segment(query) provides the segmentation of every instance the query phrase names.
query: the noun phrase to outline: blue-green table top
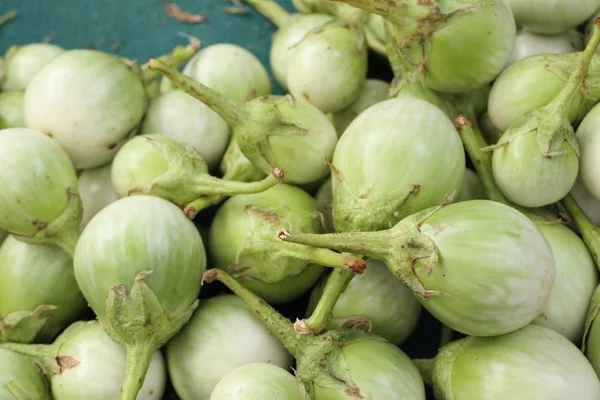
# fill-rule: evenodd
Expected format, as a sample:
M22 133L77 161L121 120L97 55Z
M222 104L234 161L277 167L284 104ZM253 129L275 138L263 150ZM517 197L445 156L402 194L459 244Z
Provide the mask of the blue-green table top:
M204 15L208 20L200 24L186 24L170 18L165 11L165 5L162 0L0 0L0 15L14 9L20 13L16 19L0 27L0 54L4 54L11 45L18 45L41 41L50 36L54 37L52 42L66 49L91 47L137 60L142 63L155 56L169 52L176 45L188 42L184 35L192 35L201 39L203 47L217 43L232 43L240 45L251 51L269 68L268 56L271 36L275 29L274 25L260 15L248 4L241 5L249 11L241 16L224 13L223 7L233 6L230 0L170 0L183 10ZM290 0L276 0L289 10L293 10ZM273 81L275 90L279 92L279 86Z

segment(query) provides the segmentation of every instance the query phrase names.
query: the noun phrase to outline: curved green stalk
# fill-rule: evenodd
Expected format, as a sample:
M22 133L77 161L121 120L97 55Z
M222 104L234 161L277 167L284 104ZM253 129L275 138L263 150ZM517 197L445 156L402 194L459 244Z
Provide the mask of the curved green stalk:
M157 59L166 64L178 66L186 62L193 57L200 47L200 41L196 38L192 37L189 44L186 46L176 46L171 53L158 57ZM160 73L150 69L148 62L141 67L142 78L145 84L148 85L159 77Z
M476 120L470 120L465 116L461 114L455 119L455 125L465 148L481 181L487 198L491 200L503 203L515 207L502 193L497 186L494 180L492 169L492 153L481 150L487 146L487 145L477 124Z
M446 325L442 325L442 329L441 334L440 343L438 347L440 348L451 342L454 334L454 331Z
M569 214L575 225L577 227L597 266L600 270L600 230L590 219L585 213L571 194L569 193L561 202L562 204Z
M298 336L295 331L292 323L280 314L263 300L244 287L234 278L222 270L218 269L210 269L203 274L202 281L210 283L216 280L222 283L226 286L235 294L242 299L269 330L290 352L296 359L300 358L310 346L314 339L309 336Z
M126 345L126 351L127 357L125 379L122 386L122 400L136 400L138 394L144 383L145 377L150 365L154 351L155 351L154 346L150 343L146 343L142 342L134 345Z
M325 284L323 293L311 315L308 319L298 320L294 325L296 332L303 335L320 333L328 327L334 307L342 293L343 293L354 276L353 272L343 269L337 268L332 271Z
M432 379L434 366L435 364L435 359L413 359L412 361L415 365L419 371L423 380L427 385L431 386L433 382Z
M18 11L16 10L12 10L0 16L0 26L7 22L12 20L17 17L18 13Z
M285 26L290 20L291 14L277 3L271 0L244 0L249 4L253 6L259 13L269 20L279 28Z
M158 72L168 78L175 86L201 101L217 113L230 125L237 125L241 119L247 117L240 102L235 101L181 73L174 68L157 59L151 59L147 64L149 70Z

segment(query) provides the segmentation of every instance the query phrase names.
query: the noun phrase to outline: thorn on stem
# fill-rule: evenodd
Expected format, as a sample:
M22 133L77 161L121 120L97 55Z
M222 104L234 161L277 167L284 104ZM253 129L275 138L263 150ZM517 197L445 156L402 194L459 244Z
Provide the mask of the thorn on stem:
M312 329L308 326L305 320L303 320L297 319L293 326L296 333L301 336L305 336L310 335L313 333Z
M285 240L284 241L288 239L290 235L286 228L282 228L280 229L279 229L277 233L277 237L281 240Z
M110 291L111 290L118 294L122 296L126 296L126 288L122 285L114 285L110 287Z
M152 274L153 271L151 270L145 270L147 271L142 271L137 274L135 278L136 283L138 281L144 280L147 277Z

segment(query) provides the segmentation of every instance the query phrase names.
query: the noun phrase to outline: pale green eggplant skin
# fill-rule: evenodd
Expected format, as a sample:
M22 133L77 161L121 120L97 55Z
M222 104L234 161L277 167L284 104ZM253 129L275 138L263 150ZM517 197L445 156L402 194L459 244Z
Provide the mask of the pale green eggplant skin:
M384 81L376 79L366 79L363 83L357 97L349 106L333 115L333 122L339 136L341 136L353 120L365 110L371 106L387 99L390 88L390 85Z
M292 55L297 44L304 39L308 33L334 20L333 16L324 14L310 14L308 15L297 15L291 20L277 31L272 37L272 42L270 52L270 64L275 78L282 88L287 89L287 72L291 62Z
M545 157L542 153L537 137L538 130L534 129L525 134L510 139L511 130L506 131L499 139L499 143L506 139L512 140L505 145L494 150L492 157L492 168L495 182L505 196L511 201L521 206L532 208L545 206L557 202L569 193L577 178L579 171L579 158L574 148L564 140L559 150L566 153L557 157L551 158Z
M241 366L227 374L216 386L209 400L303 400L308 399L300 387L299 383L293 375L280 367L265 363L254 363Z
M368 399L390 399L425 400L425 391L423 381L417 369L408 356L398 348L376 336L365 336L339 344L340 349L334 355L327 355L330 369L335 376L341 376L348 380L359 396ZM319 382L314 382L314 400L346 400L350 398L347 390L333 387ZM299 365L298 368L299 374L303 366Z
M137 195L120 199L101 210L85 228L77 244L74 259L74 268L77 282L88 303L100 321L107 320L106 300L109 289L115 285L122 285L129 291L137 275L144 271L153 271L143 279L156 296L167 315L179 315L189 308L198 296L201 285L201 275L206 267L206 255L201 237L194 225L181 211L178 207L158 197L143 195Z
M119 197L111 180L111 168L112 164L106 164L106 165L85 170L79 175L78 180L79 194L82 202L83 210L83 214L81 224L83 229L95 215L101 210L118 199Z
M22 312L33 311L42 306L53 306L57 308L43 312L38 318L46 320L37 332L31 330L29 339L39 342L47 342L51 340L68 325L81 316L87 308L87 304L77 285L73 270L73 259L58 247L50 245L38 245L28 244L18 240L9 235L0 247L0 316L5 317L15 312ZM18 338L11 338L9 331L9 337L13 342Z
M35 130L24 128L11 128L0 131L0 186L2 190L0 194L0 228L14 234L26 236L34 236L38 231L39 223L48 224L60 217L66 209L69 202L69 190L77 192L77 178L75 170L67 154L57 141Z
M277 107L279 115L284 116L287 120L294 121L292 125L275 129L271 126L272 134L267 138L272 151L276 165L284 171L284 182L297 185L301 185L313 183L327 177L329 172L325 160L331 160L338 141L338 137L335 128L326 115L313 105L286 97L278 98L274 96L270 98L258 99L248 103L247 111L252 115L273 116L272 109ZM274 122L266 118L260 118L261 125L246 126L247 128L264 133L266 128ZM267 174L271 172L273 166L269 165L269 170L263 169L263 173ZM247 151L248 145L242 150ZM298 126L304 127L299 130ZM241 126L240 130L246 127Z
M533 219L551 247L555 262L555 277L549 298L539 315L532 323L552 329L575 343L580 343L584 333L585 319L592 295L598 283L598 271L589 251L583 241L572 231L564 225L555 221L549 222L537 219Z
M576 132L576 136L580 147L580 157L579 170L581 181L592 195L600 200L600 169L597 161L600 154L600 108L597 104L588 112L579 126Z
M8 91L0 93L0 129L13 128L25 128L26 126L24 118L24 91Z
M418 99L425 101L439 108L449 118L453 120L457 115L457 112L455 108L450 102L434 91L420 83L409 83L402 86L395 97L400 98L406 97Z
M237 45L226 43L212 45L204 48L191 58L183 69L183 73L188 76L231 99L243 102L258 97L271 94L271 82L267 71L258 58L249 51Z
M119 151L112 162L111 173L111 181L119 197L126 197L137 191L148 190L152 187L154 180L169 170L169 165L162 148L153 141L154 138L164 142L166 146L172 147L179 153L185 153L185 146L181 143L174 139L169 138L164 135L159 135L147 134L145 135L139 135L128 141Z
M390 84L378 79L366 79L363 83L356 99L347 107L333 115L333 123L338 136L341 136L349 125L353 121L365 110L373 105L383 101L387 99L390 88Z
M570 72L575 64L575 54L557 56L539 55L524 59L506 68L493 83L488 100L488 114L494 128L500 131L504 132L522 116L549 103L565 86ZM573 102L568 112L569 120L574 122L578 114L582 97L578 95L577 99ZM561 62L559 56L566 60L566 66L571 65L564 74L558 73ZM590 71L593 75L593 66Z
M84 399L111 400L121 398L121 386L125 375L126 365L126 350L123 346L113 341L105 332L101 324L95 320L87 322L78 322L82 325L65 339L58 347L55 359L69 358L75 365L51 377L51 388L55 400ZM167 374L164 358L161 352L157 350L153 354L145 380L137 398L139 400L158 400L162 398L165 390Z
M28 127L52 136L68 152L76 169L85 169L99 166L110 162L121 144L137 132L148 102L147 94L139 73L117 56L93 50L78 49L66 51L51 61L36 75L27 88L24 107L25 119Z
M22 46L11 46L5 55L4 61L5 77L0 86L3 91L14 91L25 90L34 77L52 60L62 54L65 50L58 46L50 43L32 43Z
M338 142L332 161L334 168L332 173L333 187L333 215L337 231L374 230L388 228L405 217L421 210L443 203L446 196L461 189L465 167L465 157L460 138L452 123L440 109L422 100L410 98L384 100L364 111L348 127ZM379 209L377 215L373 215L371 209Z
M528 324L538 316L548 300L555 277L555 263L551 247L538 227L525 215L511 207L487 200L471 200L448 205L435 212L424 221L419 231L431 241L439 253L438 263L429 274L423 260L417 260L415 264L416 274L426 289L439 291L446 294L425 299L418 297L425 308L441 322L454 330L468 335L485 336L501 335L518 329Z
M513 50L507 64L510 65L528 57L541 54L560 54L573 52L583 50L583 41L579 34L575 31L563 32L552 35L543 35L521 30L518 32Z
M24 356L5 349L0 349L0 399L5 400L19 400L24 399L49 400L53 399L40 369L30 360Z
M503 68L513 48L516 35L516 28L511 10L506 0L485 0L478 2L480 6L436 30L431 39L431 48L428 54L425 66L426 70L426 86L434 90L442 92L462 92L475 89L493 80ZM477 2L469 0L460 2L461 6ZM449 1L440 3L449 3L448 7L456 7L455 2Z
M570 192L584 212L596 226L600 226L600 199L597 198L590 193L585 186L581 181L581 176L579 176Z
M433 382L436 399L449 400L493 399L497 400L528 399L543 399L554 400L573 399L590 400L600 398L600 383L592 367L583 354L574 344L553 330L535 325L527 325L521 329L501 336L487 338L477 337L470 337L453 342L443 347L435 360L433 372Z
M224 153L230 137L230 130L228 125L222 118L203 103L179 90L170 90L157 96L151 101L147 110L140 130L140 134L161 134L193 147L200 153L210 169L214 169L219 163Z
M400 345L414 330L419 320L422 308L411 291L391 274L383 262L373 259L367 259L367 268L363 274L354 276L336 303L331 316L335 320L342 322L350 317L363 317L369 319L371 328L370 332L383 338L395 345ZM322 294L325 281L312 290L307 315L311 315L318 301Z
M583 0L579 1L575 4L568 0L546 0L542 1L520 0L509 0L517 24L525 30L536 33L548 35L561 33L574 28L588 20L598 9L600 5L596 0Z
M252 238L253 226L253 220L245 209L246 205L287 209L301 213L313 213L318 210L315 199L301 189L288 184L279 184L263 192L250 195L241 195L233 196L224 203L217 212L212 222L209 237L209 252L212 258L212 266L225 270L237 261L239 249ZM270 303L275 304L281 304L294 300L311 288L319 278L323 271L323 267L310 263L303 271L295 275L290 275L277 282L266 282L251 278L239 278L240 283ZM238 260L243 266L245 260ZM276 268L284 268L283 265Z
M220 295L201 302L189 322L166 346L166 355L170 377L178 396L183 400L209 400L212 392L223 377L240 366L255 363L267 363L287 371L292 366L292 357L285 348L268 330L241 299L234 295Z
M359 40L358 35L353 29L337 24L333 24L310 32L294 48L290 58L287 70L287 87L292 96L298 99L307 101L325 113L333 113L338 112L347 107L358 97L362 83L366 80L368 49L366 43Z
M465 168L465 173L462 186L460 191L454 201L455 202L465 201L478 199L482 199L486 198L484 190L480 180L476 173L472 170L468 168Z

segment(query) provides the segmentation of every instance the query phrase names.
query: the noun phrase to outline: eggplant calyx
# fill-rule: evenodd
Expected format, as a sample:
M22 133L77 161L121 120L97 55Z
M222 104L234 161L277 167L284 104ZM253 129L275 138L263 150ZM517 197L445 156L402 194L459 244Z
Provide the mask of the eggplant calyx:
M333 389L348 394L349 398L362 399L359 387L347 373L344 357L342 351L344 347L356 341L367 340L385 341L385 339L370 334L361 329L350 328L332 330L317 336L312 336L311 345L307 348L302 357L297 359L297 374L305 385L310 394L314 395L315 386Z
M362 273L366 265L362 259L346 254L318 248L282 241L279 238L283 233L280 227L284 226L295 231L313 233L320 232L321 221L319 212L305 212L283 208L266 207L253 205L246 205L245 210L249 217L250 233L240 246L233 265L229 266L228 271L238 278L249 278L268 283L279 282L288 277L300 274L311 264L322 265L328 267L349 269L356 273Z
M51 316L47 315L47 312L59 308L53 305L41 305L34 309L27 311L19 311L13 312L5 316L0 316L0 343L10 342L19 343L30 343L34 341L36 337L51 321Z
M414 184L387 193L377 197L369 197L367 193L356 193L341 171L332 164L328 164L331 169L333 198L332 206L335 217L335 223L337 231L374 231L389 228L404 218L410 208L411 201L420 193L420 185ZM379 217L374 219L374 214Z
M30 236L20 235L12 233L15 238L29 244L50 244L58 246L73 258L76 244L79 238L79 228L83 210L81 200L79 195L74 188L67 188L68 202L64 212L51 222L47 223L39 221L33 221L33 224L38 228L38 232Z
M126 287L122 285L116 285L109 288L106 303L107 318L102 322L106 332L115 342L123 344L127 350L126 374L122 389L123 395L122 400L135 400L142 386L154 352L176 334L191 317L198 304L198 300L194 301L190 306L178 315L168 315L152 290L144 280L151 275L152 271L141 271L134 280L129 294L127 294Z

